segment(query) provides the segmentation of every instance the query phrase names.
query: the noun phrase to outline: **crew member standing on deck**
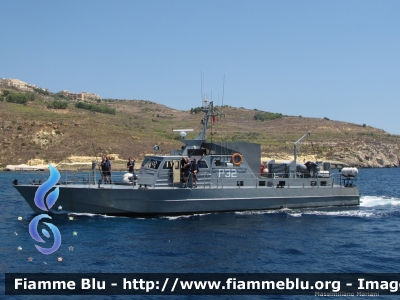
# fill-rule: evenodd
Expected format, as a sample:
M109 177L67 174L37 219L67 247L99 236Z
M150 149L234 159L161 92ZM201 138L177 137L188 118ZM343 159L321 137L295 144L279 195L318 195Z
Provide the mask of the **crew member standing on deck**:
M129 157L129 161L127 162L127 166L128 172L132 174L134 173L135 159L132 158L134 157Z
M101 167L101 174L103 182L105 183L107 182L106 167L106 157L104 154L102 157L101 165L100 163Z
M191 171L193 175L194 188L195 187L197 187L197 175L199 171L198 163L196 158L194 158L191 164Z
M183 175L184 173L184 166L186 163L186 158L182 156L182 158L180 162L180 177L181 183L184 183Z
M101 164L103 176L106 184L107 183L109 182L110 184L112 183L111 174L111 163L108 156L104 156L105 158L102 162Z

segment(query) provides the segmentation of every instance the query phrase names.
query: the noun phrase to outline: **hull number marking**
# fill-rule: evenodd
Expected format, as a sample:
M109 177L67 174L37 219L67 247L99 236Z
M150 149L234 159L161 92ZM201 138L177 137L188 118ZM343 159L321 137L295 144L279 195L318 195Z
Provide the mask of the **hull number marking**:
M237 171L234 169L218 169L218 177L236 178L237 178Z

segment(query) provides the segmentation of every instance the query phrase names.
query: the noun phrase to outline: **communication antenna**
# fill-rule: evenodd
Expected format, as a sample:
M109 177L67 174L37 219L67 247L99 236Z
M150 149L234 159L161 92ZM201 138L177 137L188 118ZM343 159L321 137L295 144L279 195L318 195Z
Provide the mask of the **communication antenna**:
M201 99L202 103L204 99L204 75L202 71L201 72Z
M223 86L222 100L222 108L224 106L223 102L224 98L224 85L225 79L225 75L224 73Z
M202 76L202 72L200 72L201 80L201 102L203 99L203 87Z

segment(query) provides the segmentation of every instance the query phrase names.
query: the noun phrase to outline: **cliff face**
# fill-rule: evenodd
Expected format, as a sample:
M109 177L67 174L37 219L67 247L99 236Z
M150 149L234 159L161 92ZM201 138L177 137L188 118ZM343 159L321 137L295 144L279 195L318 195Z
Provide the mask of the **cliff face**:
M399 149L398 144L381 142L380 141L379 145L370 144L366 144L359 146L353 151L347 154L338 154L338 157L348 164L357 166L366 167L395 167L399 166L399 159L397 155Z
M382 134L378 135L367 136L363 135L357 140L349 140L349 147L345 147L342 151L338 152L334 157L340 159L350 165L365 167L394 167L399 166L399 141L398 137Z
M382 143L382 146L368 146L356 148L353 152L342 148L337 148L332 155L299 155L297 160L300 162L313 161L329 161L335 164L359 167L368 168L395 167L400 167L398 156L394 153L398 152L398 144L388 144ZM270 159L290 160L293 159L293 154L288 154L280 152L275 153L271 151L268 154L264 153L263 156L262 161L266 162Z
M173 133L172 129L183 128L192 128L195 132L188 132L188 139L193 138L201 129L200 121L203 117L202 113L175 110L149 101L132 100L128 101L118 100L102 101L102 104L116 109L116 115L95 112L77 108L71 100L65 109L57 109L47 108L50 100L43 96L37 95L36 100L23 104L0 101L0 165L19 164L37 160L43 162L68 163L73 162L71 157L83 157L95 159L104 154L112 154L124 160L131 155L140 160L144 155L152 153L155 143L160 147L160 154L169 154L170 149L179 149L182 145L179 139L179 134ZM313 131L298 147L298 161L317 160L344 162L349 165L365 167L376 167L397 166L400 153L400 136L388 134L382 130L366 126L323 119L288 116L280 116L276 119L260 121L255 119L255 114L261 111L226 106L217 108L226 115L218 118L216 123L209 123L208 140L217 141L248 141L262 144L262 157L287 160L293 158L293 144L308 131Z
M400 149L400 137L397 135L391 135L379 129L373 128L367 126L335 121L305 118L298 120L294 117L286 117L279 121L291 124L291 126L282 124L278 127L282 130L286 127L284 136L291 136L291 132L297 131L300 138L300 131L297 129L303 126L303 131L308 130L312 130L312 135L302 142L299 148L298 161L318 160L319 161L329 161L337 163L343 163L350 166L365 167L395 167L399 166ZM263 146L263 156L272 157L279 157L286 160L293 159L293 143L288 142L289 146L285 149L281 147Z

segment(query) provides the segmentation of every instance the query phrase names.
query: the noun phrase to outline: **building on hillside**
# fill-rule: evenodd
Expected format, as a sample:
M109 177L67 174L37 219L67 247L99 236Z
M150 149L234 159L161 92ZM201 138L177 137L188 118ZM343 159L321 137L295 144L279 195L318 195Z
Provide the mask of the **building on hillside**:
M99 95L92 93L83 92L79 93L73 93L66 90L62 90L60 93L65 96L72 100L78 101L89 100L101 100L101 98Z
M58 93L59 94L64 95L66 97L72 100L76 100L76 94L73 93L66 90L63 90Z
M4 82L4 84L8 86L12 86L22 90L32 90L32 88L28 86L28 84L27 83L22 81L18 79L5 79Z
M83 92L79 94L78 93L78 97L82 98L79 100L97 100L101 99L99 95L92 93Z
M35 86L37 85L27 83L22 81L18 79L9 79L4 78L0 79L0 84L3 84L7 86L12 86L17 88L21 90L28 91L32 91L35 89L40 89L44 91L47 91L47 89L39 87Z

